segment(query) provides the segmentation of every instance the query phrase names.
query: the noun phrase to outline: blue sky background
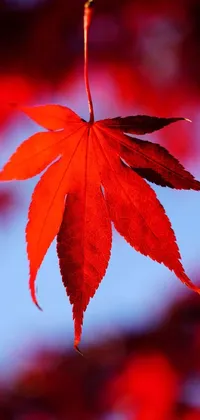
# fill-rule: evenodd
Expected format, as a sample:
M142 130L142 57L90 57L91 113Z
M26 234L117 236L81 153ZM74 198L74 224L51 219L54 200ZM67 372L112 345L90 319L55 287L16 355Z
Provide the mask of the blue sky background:
M39 302L45 311L41 312L32 304L28 288L28 266L24 236L28 207L33 189L37 179L13 183L19 198L19 210L12 214L12 218L0 231L1 284L0 305L0 368L1 376L9 377L28 362L28 355L39 345L49 345L56 346L64 344L69 347L73 347L73 325L70 305L61 281L55 249L55 242L51 247L40 270L37 280ZM171 304L183 294L189 293L184 285L171 273L164 267L137 253L114 231L112 255L107 273L95 296L90 303L86 313L83 331L82 348L86 345L107 336L115 335L126 329L138 330L152 328L158 324ZM200 229L199 225L200 203L200 193L189 191L176 191L156 187L155 189L170 218L177 237L186 271L194 279L199 260L200 250ZM7 147L1 146L1 164L3 164L17 146L26 138L37 131L38 127L27 118L23 116L17 116L2 135L9 140ZM120 114L120 104L112 103L112 86L109 80L105 81L104 90L100 89L97 84L93 85L95 104L96 118ZM87 109L83 83L78 83L65 98L59 96L39 98L38 102L45 103L61 103L71 107L83 117L87 119ZM188 167L200 180L199 162L197 158L195 168L192 161ZM123 114L133 114L141 110L123 108ZM158 140L160 134L147 136L150 140ZM109 100L106 96L107 88L105 83L109 84L110 93Z

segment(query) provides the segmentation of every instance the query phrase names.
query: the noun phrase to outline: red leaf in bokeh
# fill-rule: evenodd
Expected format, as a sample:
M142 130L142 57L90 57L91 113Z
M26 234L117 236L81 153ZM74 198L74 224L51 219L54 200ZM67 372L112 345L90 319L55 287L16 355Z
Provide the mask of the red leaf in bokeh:
M122 134L119 130L107 128L103 121L91 123L84 122L72 111L67 108L52 105L30 108L26 108L26 114L32 117L43 126L59 129L59 131L39 133L31 137L20 146L0 173L0 180L27 179L42 172L47 167L46 171L42 176L34 191L29 211L29 219L26 230L27 248L30 265L30 288L33 301L37 304L35 292L35 281L38 270L49 247L54 238L58 233L58 254L63 282L73 306L73 314L75 322L75 347L80 340L83 316L90 299L94 294L106 271L110 256L111 242L111 221L113 221L117 230L138 251L165 265L192 289L199 291L186 276L180 261L180 256L171 225L153 190L139 175L120 159L124 157L120 142L132 140ZM166 174L170 174L170 181L176 187L180 187L178 174L174 176L169 163L178 164L175 159L162 148L149 142L144 155L150 169L152 160L152 169L159 175L159 159L165 162L166 169L160 174L169 181ZM184 188L199 189L199 183L179 165L181 172L186 178ZM136 161L144 142L137 140L136 147L128 150L130 159ZM144 167L144 162L138 164L139 169ZM64 116L64 129L60 130ZM154 154L158 161L155 165ZM161 125L166 125L165 118ZM116 141L113 148L113 137ZM157 125L160 129L160 119ZM164 157L160 154L164 150Z
M111 245L111 222L113 221L117 230L136 250L158 262L163 264L175 273L180 280L192 289L200 293L200 289L195 286L186 275L182 265L176 239L169 220L155 193L142 177L150 179L147 171L151 170L155 176L155 183L161 177L161 185L169 185L175 188L194 189L198 190L200 185L166 150L155 144L130 138L123 134L124 130L130 133L136 132L141 134L158 130L183 118L161 118L145 116L132 116L95 122L88 77L88 62L87 37L92 15L91 6L94 2L90 0L85 5L84 23L85 45L85 82L90 114L90 121L86 122L68 108L58 105L51 105L23 108L24 112L39 124L51 131L34 135L24 142L16 151L0 173L0 180L27 179L46 170L34 190L29 210L29 218L26 230L27 248L30 270L29 284L33 301L38 305L35 290L35 282L37 273L48 249L57 234L57 249L62 279L73 308L75 335L74 345L77 349L81 337L83 317L89 301L94 295L105 273L109 262Z

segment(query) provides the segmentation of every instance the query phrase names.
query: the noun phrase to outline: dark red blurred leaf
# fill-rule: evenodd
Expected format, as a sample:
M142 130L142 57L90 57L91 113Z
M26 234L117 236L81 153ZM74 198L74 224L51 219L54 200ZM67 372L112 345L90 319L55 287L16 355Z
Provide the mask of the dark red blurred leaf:
M1 189L0 194L0 216L3 221L5 221L10 215L13 209L16 204L16 198L13 190L6 190L2 191Z

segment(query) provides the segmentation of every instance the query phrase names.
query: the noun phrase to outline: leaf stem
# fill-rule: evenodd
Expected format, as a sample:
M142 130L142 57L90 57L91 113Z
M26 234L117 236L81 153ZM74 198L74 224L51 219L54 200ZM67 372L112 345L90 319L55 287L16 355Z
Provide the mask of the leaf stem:
M90 119L89 122L92 123L94 122L94 112L92 98L90 90L88 72L88 33L92 18L93 12L93 6L94 2L93 0L89 0L85 3L84 10L84 76L86 92L88 100L88 104L89 110Z

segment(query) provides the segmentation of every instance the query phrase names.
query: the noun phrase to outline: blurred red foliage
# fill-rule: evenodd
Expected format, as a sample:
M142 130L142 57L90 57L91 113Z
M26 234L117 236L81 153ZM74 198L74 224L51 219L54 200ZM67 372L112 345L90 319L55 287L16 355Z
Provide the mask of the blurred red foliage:
M124 411L130 414L130 418L132 418L131 412L135 412L137 420L143 420L147 419L152 420L159 420L168 419L172 415L171 411L173 406L176 401L178 392L178 377L175 372L168 359L161 353L157 353L155 348L154 352L148 354L142 353L129 357L122 373L117 379L111 382L111 394L113 397L112 405L116 411L119 409Z
M192 295L191 299L175 305L165 322L155 331L136 335L131 333L89 348L85 350L85 358L76 353L61 352L48 350L40 351L28 364L13 382L5 387L1 382L0 391L0 420L12 419L19 420L50 420L54 419L91 420L123 419L128 420L200 420L200 342L199 338L200 324L200 313L199 300L197 296Z
M5 190L0 190L0 218L4 219L3 220L4 223L8 217L13 210L17 203L17 199L13 189L3 189Z

